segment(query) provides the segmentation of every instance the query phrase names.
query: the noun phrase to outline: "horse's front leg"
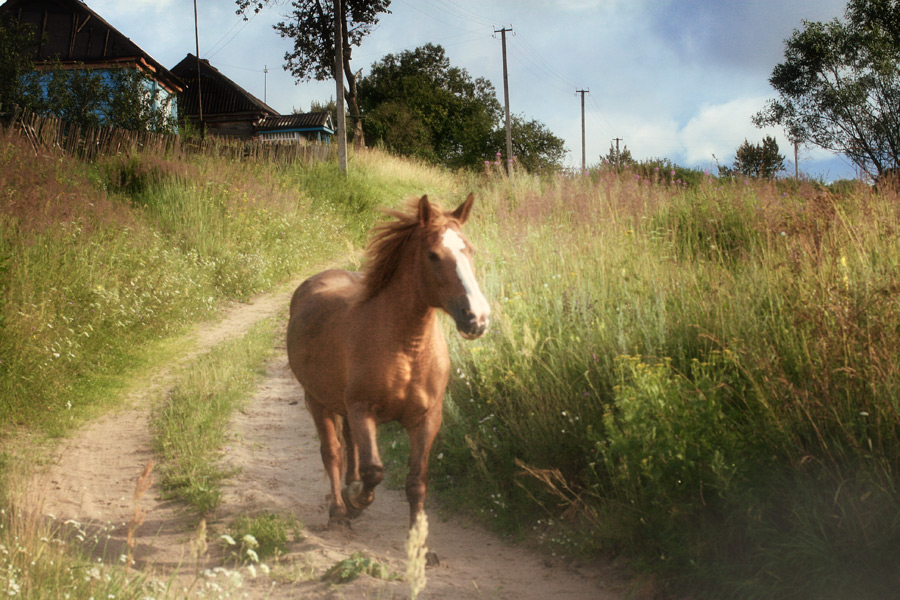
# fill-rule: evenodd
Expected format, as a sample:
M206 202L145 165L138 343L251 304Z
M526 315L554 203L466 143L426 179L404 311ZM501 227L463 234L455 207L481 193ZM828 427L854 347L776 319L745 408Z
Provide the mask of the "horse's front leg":
M355 466L358 470L359 476L359 481L350 481L343 492L344 499L351 510L361 511L369 506L374 500L374 490L384 477L384 470L377 445L376 428L376 422L373 414L367 403L349 405L347 420L349 430L356 448L357 461Z
M428 411L421 420L412 426L407 428L410 442L410 468L405 487L410 509L410 529L414 525L418 514L423 512L427 488L428 463L431 448L442 421L442 402L436 402Z

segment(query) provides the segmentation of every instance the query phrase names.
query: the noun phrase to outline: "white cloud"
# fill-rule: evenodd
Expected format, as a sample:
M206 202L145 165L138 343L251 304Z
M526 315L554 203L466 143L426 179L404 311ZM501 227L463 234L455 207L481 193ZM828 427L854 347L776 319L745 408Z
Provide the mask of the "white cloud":
M685 148L685 161L690 164L700 164L712 161L712 155L716 156L720 162L733 155L738 146L746 139L752 143L757 143L766 135L773 135L756 127L751 121L751 116L760 110L764 105L766 97L752 97L750 98L738 98L722 104L712 105L704 105L684 126L679 133Z

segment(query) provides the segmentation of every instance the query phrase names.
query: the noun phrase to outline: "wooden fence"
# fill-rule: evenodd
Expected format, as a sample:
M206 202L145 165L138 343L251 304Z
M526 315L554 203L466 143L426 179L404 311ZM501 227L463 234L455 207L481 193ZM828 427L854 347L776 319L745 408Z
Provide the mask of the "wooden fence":
M193 154L204 154L241 160L266 161L284 164L302 162L326 161L336 156L336 152L331 145L316 143L303 144L262 142L255 140L211 136L204 139L183 139L180 135L126 130L109 127L93 127L83 128L75 124L65 122L58 118L41 116L29 111L14 107L12 111L1 117L6 126L15 130L28 139L36 151L54 150L92 160L99 156L145 152L162 155L181 156Z

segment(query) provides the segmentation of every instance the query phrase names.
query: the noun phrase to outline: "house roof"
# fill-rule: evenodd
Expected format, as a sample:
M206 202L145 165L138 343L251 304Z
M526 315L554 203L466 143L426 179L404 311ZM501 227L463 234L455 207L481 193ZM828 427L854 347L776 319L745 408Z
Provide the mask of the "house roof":
M324 130L330 133L334 133L334 128L331 118L331 114L326 111L321 112L317 112L298 114L273 116L267 117L261 120L258 125L259 132L276 130L287 131L320 130Z
M80 63L96 68L101 67L132 66L142 69L171 92L181 91L180 81L168 70L130 39L121 33L84 3L78 0L7 0L0 8L0 16L5 19L14 18L20 22L33 24L39 34L47 34L47 42L41 46L35 60L41 62L59 59L64 67Z
M254 118L278 115L277 111L245 90L214 67L205 59L200 59L201 96L204 118L208 115L248 113ZM184 89L179 100L179 113L185 115L199 115L199 104L197 90L197 82L198 64L196 56L190 53L171 70L181 79Z

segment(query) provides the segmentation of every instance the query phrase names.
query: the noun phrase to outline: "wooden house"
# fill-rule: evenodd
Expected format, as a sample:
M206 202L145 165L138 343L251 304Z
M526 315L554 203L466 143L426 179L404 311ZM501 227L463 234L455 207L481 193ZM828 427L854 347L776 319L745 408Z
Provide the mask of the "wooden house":
M269 142L306 143L313 142L328 143L335 132L335 127L329 111L266 117L257 124L257 133L259 140Z
M287 143L328 142L335 130L330 113L321 112L287 115L282 115L234 82L214 67L205 59L198 60L193 54L189 54L170 70L181 79L184 88L179 101L180 116L199 128L202 105L202 126L206 134Z
M114 69L135 69L148 76L151 88L147 90L155 94L157 90L174 112L176 105L175 97L181 90L181 84L175 76L135 43L112 26L84 3L78 0L8 0L0 6L0 17L5 21L12 19L33 25L37 33L45 39L34 60L39 71L56 64L64 69L85 69L108 72Z
M214 67L205 59L199 60L199 78L197 57L189 53L182 61L172 68L172 72L180 78L184 87L179 100L180 118L190 121L196 128L201 129L201 106L202 108L202 128L206 134L220 136L230 136L248 139L255 137L257 124L261 119L278 116L276 111L238 85Z

